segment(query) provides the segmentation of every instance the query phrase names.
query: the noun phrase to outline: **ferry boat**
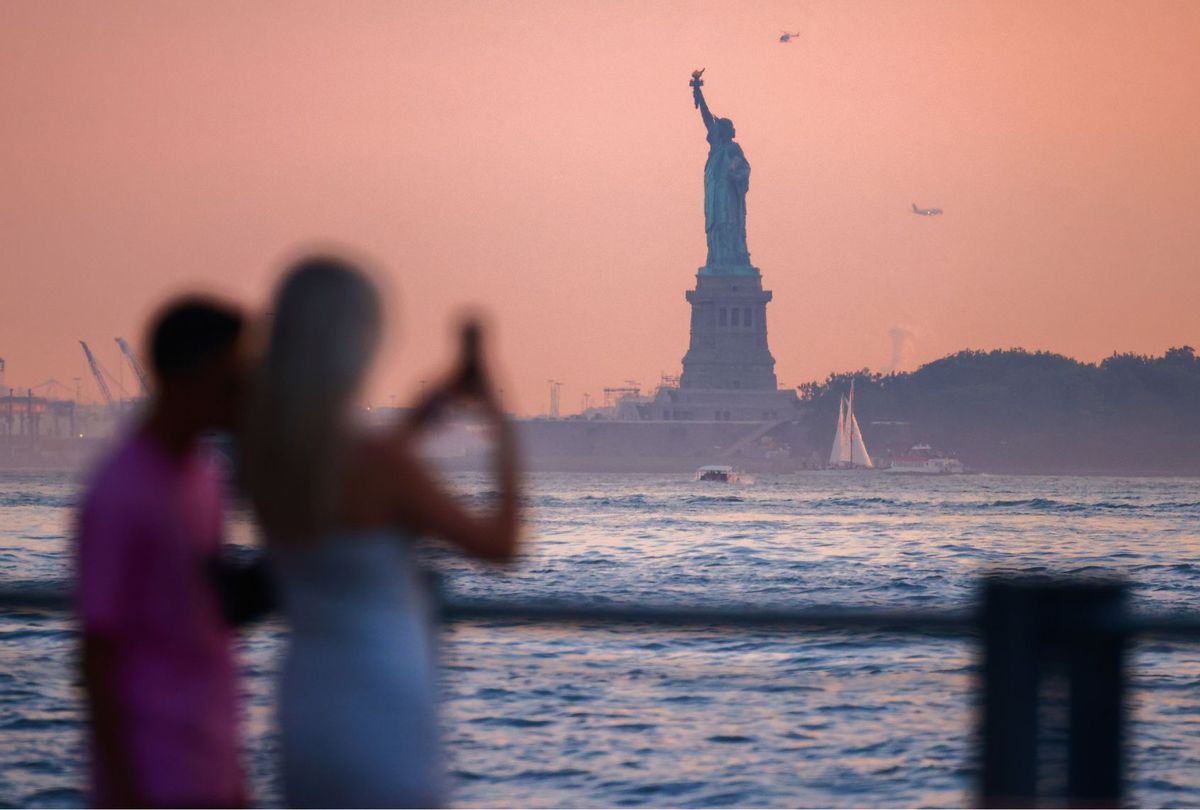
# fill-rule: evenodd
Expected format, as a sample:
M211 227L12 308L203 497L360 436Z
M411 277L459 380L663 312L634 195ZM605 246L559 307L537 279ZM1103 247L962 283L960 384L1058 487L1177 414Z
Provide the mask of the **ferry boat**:
M963 464L955 457L935 451L928 445L915 445L906 454L896 457L886 472L893 474L944 475L964 474L966 470Z
M700 481L726 483L739 483L741 480L741 473L730 466L726 465L706 465L701 467L697 470L695 480Z

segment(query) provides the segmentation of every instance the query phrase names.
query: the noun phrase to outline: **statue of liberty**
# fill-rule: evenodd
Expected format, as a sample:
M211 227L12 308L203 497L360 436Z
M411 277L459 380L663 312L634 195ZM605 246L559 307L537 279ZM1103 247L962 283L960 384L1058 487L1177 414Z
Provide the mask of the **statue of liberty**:
M704 172L705 210L705 226L708 252L706 265L700 272L752 273L746 239L746 195L749 186L750 166L740 146L733 142L735 131L732 120L725 118L716 118L711 114L701 90L703 70L693 71L691 84L695 105L699 109L707 131L707 138L710 148Z

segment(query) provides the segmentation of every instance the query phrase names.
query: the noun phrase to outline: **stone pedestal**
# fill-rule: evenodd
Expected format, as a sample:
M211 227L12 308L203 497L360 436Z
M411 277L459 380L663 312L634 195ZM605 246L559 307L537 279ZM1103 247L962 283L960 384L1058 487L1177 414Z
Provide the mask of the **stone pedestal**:
M777 391L773 358L767 346L766 304L772 299L772 293L762 289L761 276L756 268L748 267L751 272L729 273L714 273L711 268L701 268L696 277L696 289L687 291L686 298L692 306L689 350L684 357L680 389L723 390Z

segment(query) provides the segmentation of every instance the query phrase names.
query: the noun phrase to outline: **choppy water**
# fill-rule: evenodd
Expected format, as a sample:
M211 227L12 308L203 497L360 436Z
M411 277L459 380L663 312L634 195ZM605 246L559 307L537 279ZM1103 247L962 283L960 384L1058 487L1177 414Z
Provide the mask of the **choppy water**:
M967 641L898 639L884 636L524 626L499 621L455 625L445 631L445 720L456 802L471 805L532 806L665 805L960 805L971 803L973 648ZM927 480L872 474L804 473L732 487L663 476L542 475L531 478L529 553L508 572L485 571L438 553L433 558L451 592L488 597L564 597L591 603L749 604L760 606L835 604L963 606L973 600L977 575L997 568L1069 572L1119 571L1134 582L1137 607L1196 609L1200 585L1200 483L1196 480L981 476ZM63 621L3 616L0 629L0 804L60 806L82 802L82 751L78 695L71 681L72 639ZM1133 801L1145 805L1200 805L1200 646L1141 645L1135 657ZM58 579L66 575L66 539L76 487L68 476L0 474L0 579ZM247 759L259 799L274 802L271 679L283 632L269 624L248 635L241 645L246 695ZM455 479L464 492L485 499L485 479L464 475Z

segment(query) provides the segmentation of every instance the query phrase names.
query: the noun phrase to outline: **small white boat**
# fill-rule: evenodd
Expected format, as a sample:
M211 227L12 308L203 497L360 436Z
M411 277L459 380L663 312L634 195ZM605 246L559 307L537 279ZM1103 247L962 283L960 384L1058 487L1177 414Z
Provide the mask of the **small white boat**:
M700 481L727 483L739 483L741 480L741 473L730 466L726 465L706 465L699 468L696 473L695 480Z
M893 474L940 475L964 474L966 470L963 464L955 457L935 451L928 445L915 445L906 454L896 457L886 472Z

